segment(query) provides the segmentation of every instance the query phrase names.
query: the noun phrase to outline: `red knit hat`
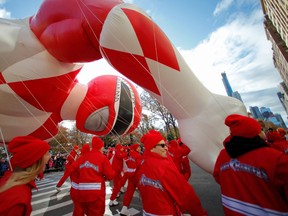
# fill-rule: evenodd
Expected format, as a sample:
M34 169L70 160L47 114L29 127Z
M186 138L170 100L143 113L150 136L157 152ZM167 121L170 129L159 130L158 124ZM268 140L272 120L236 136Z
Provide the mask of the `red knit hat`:
M130 149L136 151L139 146L140 148L140 144L135 143L137 144L132 144L130 147Z
M35 138L31 136L18 136L20 137L16 137L9 142L8 146L8 150L11 154L12 152L11 164L13 168L18 167L23 168L27 168L29 167L39 160L43 156L46 154L46 153L50 148L49 144L45 141Z
M90 152L90 145L88 144L83 144L81 151L81 155L84 155Z
M161 134L160 132L154 130L150 130L148 133L143 135L140 141L144 144L145 150L148 150L149 151L157 144L162 140L166 141L165 140L165 139Z
M271 131L273 132L269 132L267 136L268 141L274 143L272 142L278 141L282 139L282 136L276 131Z
M231 136L236 136L248 138L252 138L258 136L256 135L260 134L262 128L258 121L255 120L255 119L245 116L237 114L232 114L228 116L227 116L225 120L225 124L230 128L230 132Z
M286 135L286 130L285 132L284 128L278 128L277 130L278 132L281 136L282 137Z
M74 145L73 148L73 150L77 152L79 148L78 145Z
M102 139L99 138L95 136L94 138L93 136L92 143L92 149L95 149L100 150L103 146L104 148L104 141L103 143Z

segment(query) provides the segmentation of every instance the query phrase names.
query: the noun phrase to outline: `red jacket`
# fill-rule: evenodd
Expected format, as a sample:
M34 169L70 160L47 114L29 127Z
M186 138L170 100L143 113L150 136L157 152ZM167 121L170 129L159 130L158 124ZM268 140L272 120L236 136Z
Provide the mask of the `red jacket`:
M172 159L175 164L180 173L182 170L182 158L183 156L187 156L190 152L191 151L188 146L187 146L184 144L181 145L183 146L176 145L178 146L169 146L169 155L170 155Z
M0 194L0 215L11 216L30 216L30 215L32 211L31 201L32 197L32 192L31 192L33 188L36 188L35 182L31 181L30 183L13 187L1 193ZM11 175L12 173L9 171L7 171L4 176L1 180L0 182L0 186L1 186L6 183L6 182Z
M115 154L112 160L112 166L115 171L116 172L120 172L120 174L123 170L123 160L126 156L127 158L128 153L121 144L118 144L116 145Z
M138 163L139 165L139 160L142 158L141 155L138 151L130 150L130 154L128 158L125 161L127 167L125 171L128 177L132 177L135 174Z
M224 148L219 155L215 164L214 175L215 180L220 184L222 195L222 199L225 215L233 216L246 215L288 215L288 201L287 197L288 183L288 155L269 147L260 147L262 148L255 149L240 156L232 160Z
M201 215L206 215L205 211L202 207L199 199L192 187L179 172L170 159L164 158L153 152L146 152L143 156L143 160L139 168L136 172L135 177L136 183L142 197L143 209L144 212L149 215L180 215L180 208L189 212L192 216Z
M287 154L288 154L288 141L283 139L279 140L276 141L271 144L271 147L281 151Z
M185 178L188 181L190 179L191 175L191 170L190 161L188 157L189 156L183 156L181 162L181 173Z
M111 166L109 161L106 156L102 154L99 150L92 150L88 153L82 156L71 165L70 170L71 173L75 172L79 172L78 184L71 185L76 188L74 189L78 189L79 201L84 202L96 201L99 196L103 196L105 199L105 180L113 180L115 173Z

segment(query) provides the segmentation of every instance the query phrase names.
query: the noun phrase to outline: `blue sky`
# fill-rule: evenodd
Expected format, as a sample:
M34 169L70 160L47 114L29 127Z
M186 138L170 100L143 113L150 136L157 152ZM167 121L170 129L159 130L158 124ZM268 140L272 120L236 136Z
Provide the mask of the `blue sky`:
M263 23L263 13L260 4L260 0L205 0L201 1L197 0L181 0L177 1L167 0L126 0L126 2L135 4L146 11L168 36L172 42L179 50L195 74L200 80L211 92L224 95L226 94L221 78L221 73L225 71L227 75L233 90L240 93L247 108L250 106L260 106L270 107L272 112L281 114L287 125L287 116L277 97L278 86L281 81L280 75L274 67L272 59L272 45L266 38ZM33 15L39 7L42 1L40 0L31 0L27 1L19 0L0 0L0 17L9 18L22 18ZM93 77L90 73L86 72L89 68L96 67L102 68L108 73L113 73L113 70L108 66L106 62L98 61L99 62L87 64L84 68L83 73L79 75L80 82L86 82Z

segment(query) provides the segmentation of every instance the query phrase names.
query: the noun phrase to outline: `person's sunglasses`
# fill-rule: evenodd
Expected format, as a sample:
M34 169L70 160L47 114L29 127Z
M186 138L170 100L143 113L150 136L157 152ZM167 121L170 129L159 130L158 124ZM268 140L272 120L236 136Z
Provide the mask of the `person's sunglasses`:
M166 146L166 144L158 144L155 146L161 146L163 148L167 147Z

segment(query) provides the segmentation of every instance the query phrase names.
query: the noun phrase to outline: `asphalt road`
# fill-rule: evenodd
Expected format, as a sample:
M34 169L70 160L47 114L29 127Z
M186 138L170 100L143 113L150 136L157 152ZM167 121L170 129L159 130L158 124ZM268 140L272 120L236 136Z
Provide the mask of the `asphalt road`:
M221 193L219 185L216 183L212 175L204 171L193 163L190 163L192 170L192 174L190 179L189 182L193 187L195 191L198 195L204 208L205 208L208 213L209 216L220 216L224 215L224 214L221 202Z

